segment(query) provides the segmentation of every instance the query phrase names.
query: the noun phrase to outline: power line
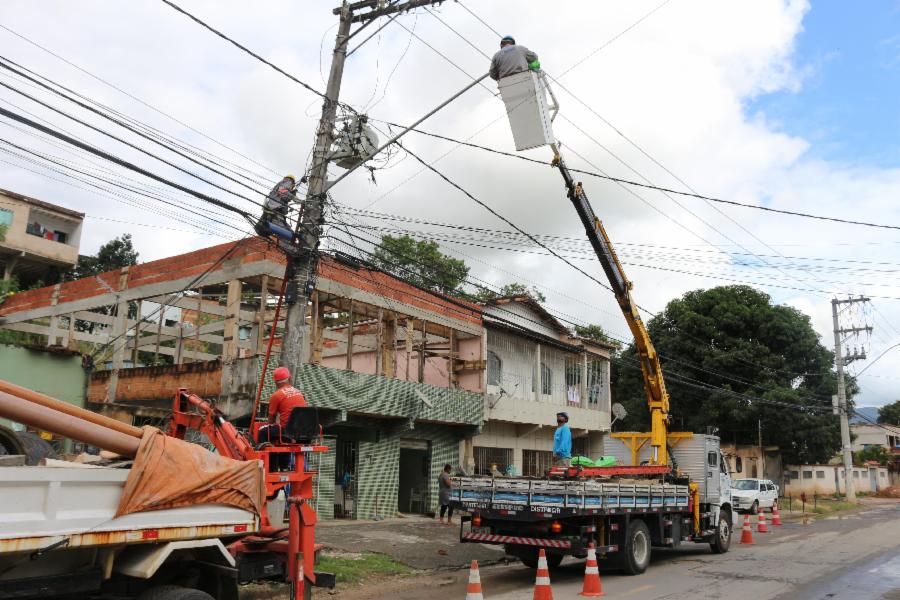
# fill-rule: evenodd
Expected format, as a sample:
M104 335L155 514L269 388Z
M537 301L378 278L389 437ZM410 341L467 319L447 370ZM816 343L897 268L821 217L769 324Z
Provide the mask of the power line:
M17 121L89 152L116 164L196 197L204 201L236 213L252 221L252 217L245 211L227 203L167 179L144 169L104 151L84 143L4 108L0 107L0 115Z
M225 149L278 176L276 171L216 139L152 105L138 97L76 64L55 52L0 23L0 27L6 31L90 77L130 98L157 113L165 117ZM231 164L240 168L244 168L232 163Z

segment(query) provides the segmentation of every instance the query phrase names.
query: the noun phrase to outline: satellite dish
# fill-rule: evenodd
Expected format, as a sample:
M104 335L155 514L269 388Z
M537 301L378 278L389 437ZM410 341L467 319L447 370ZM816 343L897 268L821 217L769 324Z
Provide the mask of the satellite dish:
M613 414L615 418L610 425L610 426L619 420L623 420L627 416L627 412L623 405L619 403L614 403L611 408Z

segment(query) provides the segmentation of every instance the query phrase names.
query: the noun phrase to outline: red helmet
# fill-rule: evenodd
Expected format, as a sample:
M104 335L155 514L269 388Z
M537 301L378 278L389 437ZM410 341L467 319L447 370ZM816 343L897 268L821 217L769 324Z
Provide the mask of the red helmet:
M290 380L291 376L289 369L285 367L279 367L275 369L273 376L275 383L279 383Z

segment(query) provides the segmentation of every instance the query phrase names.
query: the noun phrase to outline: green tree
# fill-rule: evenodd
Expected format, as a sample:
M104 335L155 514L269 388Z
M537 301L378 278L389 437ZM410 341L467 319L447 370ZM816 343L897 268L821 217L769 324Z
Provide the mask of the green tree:
M535 286L529 287L525 284L517 282L513 282L503 285L497 293L482 287L475 296L475 299L482 302L486 302L496 298L527 296L539 303L546 302L546 296Z
M574 326L574 332L576 336L600 342L608 343L619 346L619 343L608 336L601 325L597 324L590 324L585 326L577 325Z
M461 260L455 259L440 252L439 246L436 242L423 240L418 241L408 235L398 236L383 235L380 244L373 253L373 262L381 269L422 288L449 294L457 294L469 271L469 267Z
M900 426L900 399L890 404L888 404L879 408L878 419L877 418L878 423L894 425Z
M882 465L886 465L891 459L891 454L882 446L871 446L860 451L853 453L854 464L860 465L868 461L876 461Z
M807 316L792 307L773 305L768 295L750 287L737 285L692 291L668 303L665 309L647 324L650 335L661 358L670 395L672 429L702 432L714 427L725 442L758 443L758 428L761 423L764 444L778 445L787 463L825 462L840 449L839 422L829 411L823 411L836 391L836 378L832 370L833 354L822 345ZM648 427L649 416L635 349L632 343L614 363L613 397L627 407L629 415L624 425L629 429L640 430ZM858 390L852 377L848 385L848 399Z
M131 235L127 233L102 245L95 256L80 255L76 265L69 274L68 279L75 280L120 268L127 266L132 266L138 263L139 254L134 248Z

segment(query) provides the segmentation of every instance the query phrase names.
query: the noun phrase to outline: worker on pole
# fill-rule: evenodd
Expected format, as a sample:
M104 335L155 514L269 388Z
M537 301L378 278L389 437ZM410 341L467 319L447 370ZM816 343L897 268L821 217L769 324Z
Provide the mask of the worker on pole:
M258 234L265 237L273 234L288 241L292 240L293 234L287 222L287 216L289 212L291 203L295 203L297 199L295 192L296 188L296 178L289 174L284 177L267 195L263 210L263 214L256 228Z
M537 54L525 47L517 44L512 36L506 36L501 39L499 51L493 56L489 70L489 74L492 79L497 80L529 70L540 70L540 64Z

